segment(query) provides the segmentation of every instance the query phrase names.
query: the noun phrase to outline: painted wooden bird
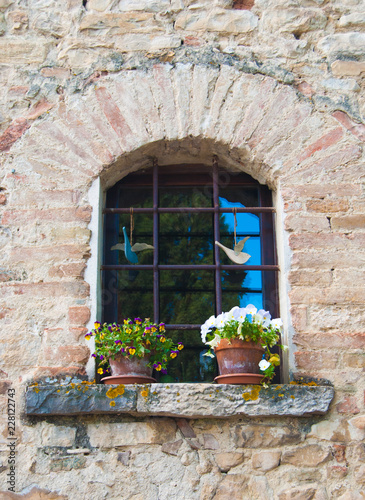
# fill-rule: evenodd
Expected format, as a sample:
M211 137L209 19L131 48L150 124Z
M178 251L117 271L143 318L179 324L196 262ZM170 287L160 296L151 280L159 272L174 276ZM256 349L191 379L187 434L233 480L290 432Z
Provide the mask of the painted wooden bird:
M151 250L155 248L153 246L145 243L135 243L132 247L128 237L127 232L125 227L123 227L124 243L114 245L110 250L119 250L124 251L127 260L133 264L138 264L138 257L136 253L137 252L145 250Z
M221 248L226 254L230 260L237 264L243 264L251 257L249 254L245 253L242 251L245 244L249 237L247 237L241 240L235 245L233 250L228 248L219 242L215 240L215 244Z

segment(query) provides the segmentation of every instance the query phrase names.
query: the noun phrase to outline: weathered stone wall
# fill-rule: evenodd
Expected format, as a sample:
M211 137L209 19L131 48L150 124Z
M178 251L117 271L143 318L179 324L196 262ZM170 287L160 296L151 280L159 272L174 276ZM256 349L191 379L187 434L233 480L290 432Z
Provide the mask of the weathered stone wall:
M364 142L365 6L361 0L255 0L68 0L0 0L0 144L1 158L0 211L1 432L0 445L0 489L7 491L9 446L7 396L9 387L16 389L16 494L0 492L1 498L163 499L359 499L363 497L365 464L364 305ZM96 200L88 198L91 184L99 178L103 190L128 172L145 166L154 155L162 165L185 161L210 163L214 153L222 166L247 172L273 189L276 198L279 259L281 267L281 313L286 323L286 334L290 345L289 376L314 376L332 381L336 396L327 416L292 418L247 418L179 420L171 418L102 416L27 418L24 414L24 393L27 382L57 376L66 381L86 376L85 367L90 353L83 337L95 308L96 292L85 279L85 270L97 247L89 226Z

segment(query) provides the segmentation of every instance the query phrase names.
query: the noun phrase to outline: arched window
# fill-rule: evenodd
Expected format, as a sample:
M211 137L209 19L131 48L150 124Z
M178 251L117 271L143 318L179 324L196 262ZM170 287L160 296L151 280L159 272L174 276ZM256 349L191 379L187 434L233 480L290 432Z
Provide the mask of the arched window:
M128 175L107 191L104 213L104 253L102 269L102 286L103 322L121 322L128 317L150 317L153 321L166 323L169 335L183 342L186 347L170 365L168 375L160 375L160 381L202 382L213 380L216 375L215 361L203 355L206 351L200 337L200 325L211 315L230 310L235 305L244 306L250 303L270 311L274 317L278 317L277 267L274 232L274 210L270 190L246 174L226 171L213 162L213 167L204 165L186 165L154 166L146 170ZM242 265L232 262L216 241L228 248L233 249L235 237L237 242L249 236L242 250L251 257ZM128 260L121 246L125 241L125 234L132 244L143 243L154 247L139 251L133 259Z

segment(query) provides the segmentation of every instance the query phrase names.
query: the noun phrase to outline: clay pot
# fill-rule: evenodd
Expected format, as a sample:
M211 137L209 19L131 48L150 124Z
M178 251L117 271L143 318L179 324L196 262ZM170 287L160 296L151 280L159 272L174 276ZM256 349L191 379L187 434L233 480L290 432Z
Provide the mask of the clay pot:
M265 350L260 345L251 341L246 341L236 338L230 340L226 339L222 339L218 345L214 348L217 359L220 375L214 379L217 383L230 384L258 384L263 380L263 375L259 373L259 363Z
M149 360L148 358L134 358L130 359L119 354L115 359L109 359L112 376L102 378L101 381L105 384L119 384L152 383L157 381L152 376L152 372L153 368L148 366Z

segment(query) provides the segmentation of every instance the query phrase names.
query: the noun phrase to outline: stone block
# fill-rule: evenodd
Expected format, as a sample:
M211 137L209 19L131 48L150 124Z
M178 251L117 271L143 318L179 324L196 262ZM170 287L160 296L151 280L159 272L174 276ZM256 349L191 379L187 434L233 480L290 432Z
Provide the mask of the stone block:
M155 12L163 12L171 10L171 4L172 4L171 0L119 0L118 5L118 10L124 12L134 11Z
M217 32L233 34L247 33L252 31L258 26L258 17L251 12L246 10L229 10L214 8L208 12L194 11L189 11L181 13L177 16L175 24L175 29L180 29L188 31L200 31Z
M94 14L87 14L82 20L80 24L80 31L89 30L107 30L114 35L121 35L127 33L149 33L157 31L162 31L162 27L155 21L155 17L152 13L142 12L135 12L131 13L116 13Z
M281 454L281 451L262 451L258 452L254 452L252 455L252 467L263 472L267 472L274 469L279 466Z
M355 12L341 16L337 23L338 26L342 28L360 28L360 29L365 27L365 12L357 11L355 14Z
M282 455L281 462L283 464L289 464L302 467L316 467L321 464L325 462L331 458L331 454L329 448L322 447L319 445L305 445L307 446L297 447L295 449L284 451Z
M346 33L339 33L327 36L319 40L317 47L321 52L328 56L342 55L345 56L358 56L365 55L365 33L355 32L348 32Z
M176 426L173 421L165 419L158 419L157 421L141 422L123 422L115 423L93 424L88 424L88 432L91 446L96 447L108 448L122 446L132 446L152 444L162 444L173 440L176 435Z
M183 442L183 441L181 438L180 440L169 443L164 443L161 448L161 451L167 454L177 456L180 448Z
M334 230L343 230L348 231L364 228L365 224L365 215L361 214L352 214L350 215L338 216L331 218L331 225Z
M337 412L341 414L356 414L360 413L360 411L357 404L357 398L354 396L345 396L336 406Z
M71 447L73 444L75 439L76 433L76 428L56 425L50 424L43 421L37 429L37 435L40 437L38 445L43 446L48 446Z
M71 471L75 469L80 469L86 466L87 459L83 456L73 456L69 457L63 457L52 459L50 465L50 471L52 472Z
M35 415L69 415L89 413L128 413L141 416L150 415L183 418L204 418L236 416L266 416L274 415L299 416L325 413L334 395L333 387L311 387L295 385L271 386L267 390L256 386L247 386L244 390L238 386L221 386L213 387L208 384L151 384L147 397L140 395L140 386L124 386L122 396L109 399L111 389L102 385L86 386L86 390L82 385L72 389L62 386L39 386L36 391L31 386L27 392L27 413ZM286 426L275 428L266 427L261 435L259 427L238 426L235 435L236 445L242 447L279 446L283 444L296 443L301 440L301 433ZM66 392L72 395L65 397Z
M37 486L33 486L30 490L24 493L20 494L13 493L9 491L0 491L1 500L68 500L68 496L51 491L47 489L39 488Z
M23 40L4 38L0 39L0 64L9 64L13 65L24 64L30 65L42 63L46 56L47 47L42 40L42 42L35 42L28 40L25 44Z
M11 147L25 132L30 126L30 124L27 119L23 118L16 118L10 125L0 136L0 151L8 151ZM0 41L0 47L1 45L1 39ZM1 54L0 59L1 61Z
M306 203L306 207L309 212L327 213L346 212L349 210L349 202L344 199L337 199L326 198L322 200L311 200Z
M263 29L274 33L279 32L300 34L315 30L321 30L326 26L327 18L325 14L322 10L318 9L290 8L272 10L265 11L262 18L262 25Z
M152 53L165 49L170 49L179 47L181 44L181 36L173 35L133 34L128 34L118 37L115 41L115 48L121 52L146 51Z
M363 73L365 73L365 61L362 62L358 61L335 60L331 65L332 72L334 76L359 76Z
M90 311L89 307L85 306L74 306L70 307L68 312L69 318L70 323L74 325L84 325L89 321L90 317Z
M252 448L269 448L292 444L297 444L302 441L303 437L300 431L286 426L277 427L246 425L237 425L232 431L233 439L237 447ZM281 394L279 389L278 394Z
M278 500L311 500L315 497L317 490L315 487L300 487L298 488L294 488L286 489L283 491L279 492L278 496Z
M226 452L216 453L214 456L216 462L220 470L225 473L229 471L230 469L235 467L243 463L245 458L244 453L237 452L231 451L233 452Z
M360 87L357 82L353 79L347 79L330 78L323 80L321 80L320 84L324 89L332 91L340 91L345 92L354 91L356 92L360 91Z
M88 0L88 9L97 11L98 12L102 12L108 9L108 8L112 3L113 0Z
M216 492L214 496L214 500L242 500L242 493L246 488L249 480L249 476L242 474L227 474L220 483Z

